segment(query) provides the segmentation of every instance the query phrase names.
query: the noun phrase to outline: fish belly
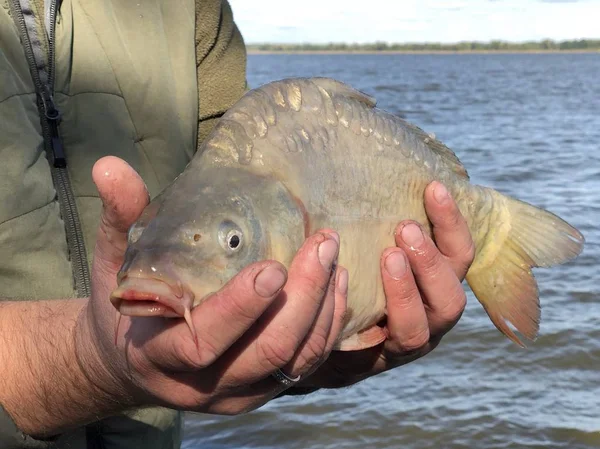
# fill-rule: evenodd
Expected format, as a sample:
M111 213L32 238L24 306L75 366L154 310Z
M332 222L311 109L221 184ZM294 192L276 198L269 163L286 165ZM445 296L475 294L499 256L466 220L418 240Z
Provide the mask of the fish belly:
M381 255L386 248L395 247L394 230L402 219L410 218L423 222L422 215L416 211L411 214L405 213L393 218L362 220L333 219L328 225L339 232L341 241L338 264L348 270L349 278L347 305L347 311L344 328L340 337L340 341L350 339L358 334L375 326L386 315L386 301L381 274ZM356 349L373 345L367 342L360 343L357 341L351 344ZM370 338L376 337L372 333Z
M373 346L381 342L385 337L382 330L374 327L386 314L386 302L381 273L381 255L388 248L395 247L395 229L401 221L409 219L416 221L431 235L429 222L424 209L423 195L427 184L437 176L433 173L416 166L412 161L390 152L383 153L377 160L354 161L350 164L346 158L345 164L337 160L331 165L328 188L318 189L319 179L307 181L305 185L311 186L311 198L307 202L311 218L311 227L313 232L320 228L332 228L338 232L341 240L338 263L349 271L349 280L346 322L339 341L346 341L343 350L355 350Z

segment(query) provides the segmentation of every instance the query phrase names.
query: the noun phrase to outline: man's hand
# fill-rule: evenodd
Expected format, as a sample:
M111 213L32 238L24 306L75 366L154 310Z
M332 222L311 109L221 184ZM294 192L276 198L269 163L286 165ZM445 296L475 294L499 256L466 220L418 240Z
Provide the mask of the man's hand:
M434 349L443 337L457 323L466 305L466 296L461 284L474 257L474 245L466 222L444 186L433 181L425 191L424 199L427 213L431 222L436 245L418 223L408 221L400 223L395 234L397 247L385 250L381 259L381 272L387 299L387 319L384 325L388 335L387 341L375 347L359 351L346 352L334 351L326 362L311 376L286 393L304 393L320 388L332 388L350 385L377 374L420 358Z
M279 262L265 261L248 266L219 291L192 310L192 320L198 336L199 349L184 321L158 317L133 318L122 316L116 347L114 343L116 312L107 297L116 286L116 274L122 263L127 243L126 232L148 202L148 195L139 176L121 160L109 156L96 163L93 175L104 205L93 265L93 295L78 326L77 346L81 364L100 395L127 405L156 404L208 413L233 414L257 408L279 394L285 388L270 376L279 368L292 377L309 374L327 358L341 330L346 304L344 289L336 288L335 268L340 238L332 231L319 232L307 239L296 255L288 272Z
M116 311L109 301L109 294L116 285L116 274L123 261L127 230L148 203L148 196L143 182L133 169L119 159L110 156L97 162L92 173L104 205L94 255L91 298L38 301L0 301L0 401L21 431L35 437L47 437L128 409L148 405L160 405L209 413L236 414L257 408L282 392L285 388L270 375L279 368L292 377L310 374L327 358L341 330L346 306L344 276L334 276L340 238L335 233L324 231L309 237L296 255L289 272L278 262L266 261L250 265L214 295L193 310L192 317L200 344L199 351L185 322L166 318L123 318L115 346Z

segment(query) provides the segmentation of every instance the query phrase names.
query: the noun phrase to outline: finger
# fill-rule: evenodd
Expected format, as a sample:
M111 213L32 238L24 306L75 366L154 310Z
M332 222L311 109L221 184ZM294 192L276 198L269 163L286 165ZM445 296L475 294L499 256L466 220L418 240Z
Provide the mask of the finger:
M150 200L144 183L135 170L124 161L116 157L109 156L96 161L92 171L92 176L98 190L103 205L95 252L97 259L116 272L120 268L127 245L127 231L139 216Z
M347 308L347 297L349 277L348 276L348 271L339 265L336 270L335 281L335 302L332 323L322 359L324 363L330 366L336 366L335 360L331 360L336 358L336 353L331 354L335 346L338 341L344 326ZM302 382L299 387L295 387L294 390L312 385L315 380L319 385L324 386L328 384L337 373L326 368L324 373L321 367L326 365L315 366L310 372L304 373ZM316 371L317 374L312 374Z
M229 374L237 378L241 374L248 380L248 373L252 373L255 380L263 379L278 369L285 367L292 359L313 326L324 301L332 273L332 269L338 252L338 242L326 233L317 233L306 240L296 255L290 266L287 283L275 302L261 318L257 326L240 341L239 353L234 353L235 358L228 370ZM294 373L295 376L304 373Z
M382 279L387 303L387 329L389 334L386 349L399 355L408 351L412 351L425 345L429 340L430 335L429 325L424 303L409 264L407 257L401 248L389 248L382 253L381 264Z
M335 279L335 304L334 308L333 321L325 348L326 357L331 353L343 329L347 310L347 297L349 278L348 272L345 268L338 266Z
M324 358L327 340L332 325L335 302L335 277L331 276L330 284L320 309L317 315L314 323L290 362L281 369L292 378L298 375L308 375L319 363Z
M457 205L444 185L435 180L426 187L424 195L425 206L428 217L433 225L433 232L436 243L442 254L447 257L457 277L462 281L474 257L475 249L468 225Z
M448 261L439 251L429 236L424 232L418 223L411 221L407 221L400 224L396 232L396 243L405 253L426 306L426 310L431 334L445 333L452 327L460 317L466 305L466 297L460 281Z
M282 368L289 377L296 377L300 372L303 386L307 378L309 383L313 380L313 373L322 366L322 362L328 362L330 354L343 328L346 311L346 302L348 286L348 271L342 267L338 266L335 271L335 276L331 276L330 289L332 296L328 296L323 303L316 323L309 335L297 352L295 358L286 366ZM251 394L247 385L243 390L242 397L237 398L241 401L231 405L238 408L243 401L253 408L266 402L288 388L282 385L276 384L274 380L270 377L253 384ZM329 329L324 351L311 349L308 342L314 340L315 329L324 329L328 321ZM311 354L322 353L317 363L310 362ZM327 320L323 319L324 314L328 316ZM317 341L323 338L318 334ZM328 306L333 300L333 307ZM328 312L328 308L333 309ZM327 333L323 330L323 334Z
M187 325L182 323L167 331L157 343L162 349L158 351L147 350L147 352L154 355L154 361L161 366L183 370L187 369L196 370L209 366L233 345L240 337L245 334L275 300L283 287L287 279L287 271L279 262L265 261L248 266L232 279L220 290L193 309L192 314L193 325L197 332L198 348ZM171 351L165 351L164 337L170 339Z
M297 376L298 374L307 375L317 367L320 361L325 358L325 352L327 348L327 343L333 322L335 307L336 276L337 268L335 268L331 275L325 297L312 327L289 364L284 367L286 373L293 377Z

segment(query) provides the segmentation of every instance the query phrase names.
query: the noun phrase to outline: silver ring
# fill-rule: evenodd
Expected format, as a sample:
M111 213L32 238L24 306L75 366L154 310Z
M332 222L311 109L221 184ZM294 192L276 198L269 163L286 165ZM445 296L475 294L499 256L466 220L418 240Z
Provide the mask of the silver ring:
M281 369L277 369L272 375L278 382L287 387L293 386L295 384L301 379L301 375L299 375L295 378L292 378L285 374Z

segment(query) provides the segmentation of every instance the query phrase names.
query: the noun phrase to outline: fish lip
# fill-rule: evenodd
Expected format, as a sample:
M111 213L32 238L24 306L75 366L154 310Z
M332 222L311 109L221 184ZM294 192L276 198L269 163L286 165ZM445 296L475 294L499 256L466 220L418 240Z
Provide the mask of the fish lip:
M189 309L193 303L194 294L190 291L184 288L180 281L174 284L158 278L148 277L132 277L125 275L121 279L118 286L110 295L110 301L117 310L121 312L121 306L125 301L132 302L139 301L156 302L166 307L178 316L184 316L186 308ZM144 288L138 288L135 284L143 284Z

